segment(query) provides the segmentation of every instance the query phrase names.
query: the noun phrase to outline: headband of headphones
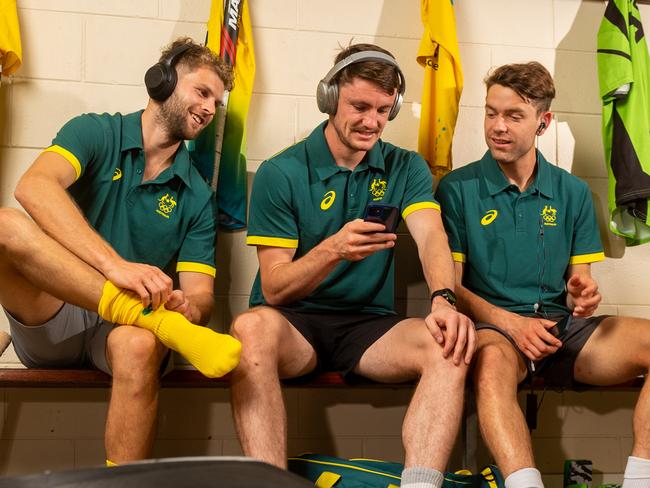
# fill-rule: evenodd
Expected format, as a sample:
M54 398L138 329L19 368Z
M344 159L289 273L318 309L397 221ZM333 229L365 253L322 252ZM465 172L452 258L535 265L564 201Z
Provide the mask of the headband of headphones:
M317 87L317 104L320 111L332 115L336 113L338 102L338 83L332 83L335 76L351 64L368 61L379 61L393 66L397 69L399 80L398 92L392 107L389 113L388 120L393 120L397 115L400 109L402 103L405 90L405 81L404 76L395 59L391 56L379 51L361 51L348 56L334 65L320 82Z
M147 70L144 79L146 88L148 93L151 98L157 101L165 101L173 92L177 82L177 75L175 66L183 53L190 49L191 44L185 43L174 48L161 60Z

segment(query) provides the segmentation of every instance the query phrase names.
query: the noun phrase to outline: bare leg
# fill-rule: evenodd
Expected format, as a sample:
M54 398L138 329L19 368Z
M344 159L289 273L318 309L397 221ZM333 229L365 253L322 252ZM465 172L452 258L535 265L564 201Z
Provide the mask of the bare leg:
M21 211L10 209L0 209L0 303L25 325L40 325L55 315L65 301L90 310L97 310L105 280L103 276L47 235ZM145 457L150 449L156 412L158 371L163 349L150 332L134 327L120 327L110 334L107 346L109 357L115 375L106 430L106 447L109 458L117 463Z
M242 342L242 353L239 365L233 372L231 385L233 414L239 438L243 451L247 455L285 469L287 462L286 446L287 426L286 413L279 378L296 377L310 372L316 365L316 355L311 346L304 338L279 312L267 307L257 307L237 317L232 326L232 335Z
M578 381L594 385L610 385L630 380L641 374L647 374L650 366L650 321L641 319L622 317L609 317L600 324L577 357L575 365L575 376ZM646 381L642 389L634 411L633 423L634 433L633 456L650 460L650 383Z
M159 385L159 368L167 351L151 332L135 327L122 326L112 330L107 339L107 355L113 374L111 397L106 423L105 442L107 459L118 464L124 463L149 457L153 443L157 413Z
M474 373L474 385L476 396L478 416L482 437L505 477L520 469L535 467L530 435L522 412L517 401L517 384L525 378L526 370L522 358L508 340L498 332L489 330L479 330L478 335L478 347Z
M392 382L404 381L420 377L419 382L406 414L402 430L403 440L406 453L405 467L428 467L443 472L446 466L459 429L463 408L464 387L467 368L464 364L455 367L452 360L443 358L441 345L437 345L422 319L408 319L397 324L366 351L354 371L375 381Z
M142 314L143 308L139 298L131 292L117 288L96 270L81 260L48 236L22 212L11 209L0 209L0 270L7 273L0 280L0 303L25 325L39 325L51 318L65 301L89 310L98 311L103 318L111 322L138 326L150 330L167 346L179 352L206 376L213 377L221 376L228 372L238 363L240 344L228 335L219 334L209 329L192 324L180 314L160 308L149 315Z
M96 310L100 299L105 279L99 272L82 261L47 235L21 211L10 209L0 209L0 301L14 316L27 325L38 325L46 321L55 314L65 301L90 310Z

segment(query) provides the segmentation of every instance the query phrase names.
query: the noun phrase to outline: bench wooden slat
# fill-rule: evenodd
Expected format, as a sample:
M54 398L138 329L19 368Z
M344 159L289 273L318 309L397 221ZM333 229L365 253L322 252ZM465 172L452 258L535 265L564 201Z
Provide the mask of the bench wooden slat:
M46 369L0 368L0 387L11 388L34 388L65 387L86 388L109 387L111 383L111 377L103 372L97 370L61 369L56 370ZM179 369L171 372L162 379L161 386L171 388L221 388L228 387L230 382L229 375L215 379L207 378L197 371L192 369ZM285 386L292 387L319 388L326 388L345 387L349 386L338 373L329 372L316 375L305 379L289 380L284 382ZM638 377L633 380L617 385L589 388L590 391L596 390L621 391L638 390L643 386L645 377ZM353 385L368 388L412 388L414 383L392 384L386 384L367 381L358 381ZM543 381L535 381L533 386L536 391L540 391L544 389ZM529 386L523 386L519 389L526 390Z
M0 370L0 387L11 388L25 388L74 387L79 388L108 387L111 383L111 377L105 373L97 370L63 369L54 370L46 369L4 368ZM211 379L207 378L197 371L188 369L189 370L175 370L166 375L160 384L164 387L193 388L211 388L228 387L230 382L228 374L222 378ZM346 385L341 376L336 373L324 373L303 382L292 383L288 386L323 387L338 387Z

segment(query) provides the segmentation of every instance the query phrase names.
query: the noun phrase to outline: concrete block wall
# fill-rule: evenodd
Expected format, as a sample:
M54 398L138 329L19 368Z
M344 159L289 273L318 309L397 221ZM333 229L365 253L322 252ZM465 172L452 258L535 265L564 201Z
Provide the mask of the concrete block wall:
M80 112L128 112L144 107L147 98L142 82L144 70L156 60L161 46L183 34L202 41L211 1L156 0L95 2L76 0L18 0L25 63L15 76L0 87L0 205L18 206L11 194L18 178L65 121ZM596 201L608 258L593 269L604 297L600 312L650 317L650 300L644 290L650 266L648 246L627 249L605 230L607 185L600 131L600 108L595 56L596 34L606 3L600 0L462 0L454 2L465 82L453 152L456 167L479 158L485 149L482 133L484 95L483 78L491 66L534 59L543 63L555 76L558 91L555 120L539 144L546 156L589 182ZM414 59L422 32L418 0L362 0L352 2L341 0L250 0L258 69L248 124L250 179L265 158L305 137L323 117L316 109L314 93L318 80L327 72L339 47L351 42L375 42L395 53L407 80L405 103L398 118L386 128L384 139L414 150L417 146L417 109L422 87L422 73ZM0 391L0 475L102 464L103 460L103 426L108 396L107 390L6 390ZM290 450L294 453L306 450L399 460L402 455L400 428L410 391L324 391L300 389L287 391ZM632 393L546 393L540 413L540 425L534 436L537 458L550 486L559 485L563 458L592 458L600 480L619 481L632 442L631 417L636 395ZM163 391L155 456L239 454L239 448L232 424L227 391ZM257 267L255 250L245 247L242 232L219 236L216 310L212 325L222 329L247 306L248 294ZM398 245L397 306L411 315L425 314L428 302L413 243L403 234ZM0 366L11 367L19 364L11 349L0 360ZM640 10L648 28L650 6L641 5ZM451 468L459 468L460 456L455 455ZM488 461L487 452L481 451L481 460Z

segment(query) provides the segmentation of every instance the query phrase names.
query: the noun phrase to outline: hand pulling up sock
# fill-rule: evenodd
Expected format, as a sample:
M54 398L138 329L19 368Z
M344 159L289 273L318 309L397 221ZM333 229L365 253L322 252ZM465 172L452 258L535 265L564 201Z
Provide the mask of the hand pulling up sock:
M148 313L137 296L131 292L117 287L108 280L104 286L98 307L98 313L104 319L117 324L134 325L149 330L167 347L178 352L203 374L209 378L221 377L236 367L239 361L241 350L241 343L230 335L217 333L208 328L192 324L182 314L167 310L162 306Z

